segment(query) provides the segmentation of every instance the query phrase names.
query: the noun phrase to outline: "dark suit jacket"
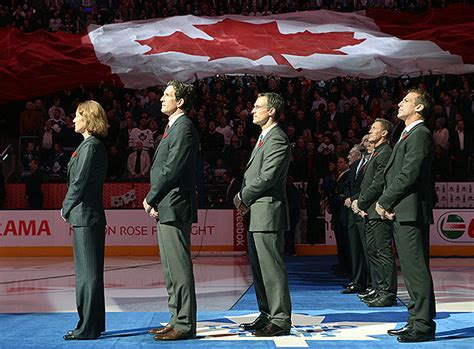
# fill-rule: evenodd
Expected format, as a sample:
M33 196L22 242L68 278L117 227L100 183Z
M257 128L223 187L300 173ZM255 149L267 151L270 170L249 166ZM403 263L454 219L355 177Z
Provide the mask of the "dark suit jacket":
M466 155L470 155L472 151L472 135L471 133L464 130L464 149L462 152L460 149L460 144L459 135L457 131L452 131L449 138L450 144L450 151L451 155L457 157L461 152Z
M62 216L73 226L85 226L106 225L106 220L103 205L103 185L105 180L107 169L107 156L106 149L102 142L94 136L91 136L81 142L69 161L67 174L68 178L68 189L62 205Z
M354 161L351 165L348 174L348 181L345 192L344 194L345 198L349 198L352 200L356 199L359 195L361 183L364 176L365 169L361 168L359 173L356 177L357 169L362 159Z
M345 193L347 193L349 170L343 174L343 175L339 177L336 183L335 193L337 199L332 208L332 212L334 219L332 219L333 223L338 219L343 228L347 228L348 224L349 214L349 208L344 205Z
M380 219L380 217L375 210L375 204L383 191L384 185L384 171L387 163L392 153L392 149L389 144L386 142L374 149L374 151L370 160L366 165L366 169L360 188L360 192L358 198L358 207L362 210L368 213L368 219Z
M250 208L250 231L287 231L289 228L289 211L288 202L286 194L286 181L290 160L291 151L287 135L281 130L279 126L274 126L266 135L263 140L261 147L255 146L250 159L247 164L241 191L241 198L244 204Z
M395 220L401 222L415 222L427 224L433 223L433 217L432 212L434 201L433 195L434 191L434 183L432 179L431 172L432 161L434 152L434 144L431 132L423 123L417 125L403 138L395 145L393 151L385 169L384 175L385 185L384 190L378 201L384 209L393 210L396 216Z
M159 221L163 223L170 222L177 222L186 223L197 222L196 191L196 176L197 160L199 145L199 139L197 131L192 122L186 115L181 115L169 129L167 136L162 139L154 155L150 173L150 190L146 198L147 203L153 207L157 208L159 213Z

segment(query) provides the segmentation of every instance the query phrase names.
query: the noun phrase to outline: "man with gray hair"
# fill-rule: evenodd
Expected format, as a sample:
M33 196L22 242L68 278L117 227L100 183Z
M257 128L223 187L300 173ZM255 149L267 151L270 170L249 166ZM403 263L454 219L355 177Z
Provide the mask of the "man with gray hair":
M351 269L352 283L340 292L344 294L359 293L365 292L369 285L369 267L367 261L367 250L365 232L365 225L363 219L350 210L348 221L348 230L349 246L351 262ZM355 161L351 164L348 179L348 184L346 188L344 204L346 207L350 208L354 199L358 197L360 191L360 187L369 155L366 151L369 145L367 134L362 139L361 143L357 145L351 150L350 157L351 153L356 154L360 154L359 159Z

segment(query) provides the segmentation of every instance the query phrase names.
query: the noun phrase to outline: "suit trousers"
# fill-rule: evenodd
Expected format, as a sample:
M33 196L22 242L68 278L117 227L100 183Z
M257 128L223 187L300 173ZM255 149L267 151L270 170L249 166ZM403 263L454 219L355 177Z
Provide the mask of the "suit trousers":
M408 323L415 329L424 333L432 331L435 332L436 325L433 320L436 316L434 291L432 278L429 267L429 225L421 224L414 222L400 222L394 221L393 224L394 237L400 262L401 269L410 300L407 306L408 312Z
M171 314L169 323L177 330L190 335L195 335L196 331L196 314L197 310L195 290L195 285L190 250L190 237L191 223L183 224L176 222L170 222L162 223L158 222L158 239L160 254L166 286L168 294L168 307Z
M288 278L283 256L284 232L248 232L248 252L254 283L258 305L260 313L267 317L269 321L283 329L289 329L291 326L291 303L288 282Z
M351 261L352 273L352 282L356 285L366 290L370 280L370 273L367 255L367 248L365 226L363 219L352 212L349 212L348 231L349 246Z
M348 228L340 223L338 218L333 224L333 228L336 241L337 253L338 259L338 263L343 270L345 272L351 275L352 279L352 266L350 252L349 247Z
M366 224L368 240L373 240L373 244L368 244L368 257L374 277L373 286L379 295L384 296L393 295L397 295L397 273L394 255L393 256L392 249L393 240L392 237L392 224L389 220L375 219L370 219Z
M105 237L105 226L101 225L100 226L84 227L73 226L73 244L76 288L76 304L79 317L79 321L74 331L74 335L79 338L97 338L105 329L105 308L104 285L104 259Z

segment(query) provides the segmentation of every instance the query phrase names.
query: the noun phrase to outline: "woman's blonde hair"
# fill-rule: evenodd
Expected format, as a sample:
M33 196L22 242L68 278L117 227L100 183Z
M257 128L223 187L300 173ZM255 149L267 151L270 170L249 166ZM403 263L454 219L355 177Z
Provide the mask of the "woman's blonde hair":
M80 103L77 108L76 112L80 115L85 119L87 131L92 135L103 137L107 136L109 126L107 116L104 110L101 105L97 102L92 100L87 100L87 101Z

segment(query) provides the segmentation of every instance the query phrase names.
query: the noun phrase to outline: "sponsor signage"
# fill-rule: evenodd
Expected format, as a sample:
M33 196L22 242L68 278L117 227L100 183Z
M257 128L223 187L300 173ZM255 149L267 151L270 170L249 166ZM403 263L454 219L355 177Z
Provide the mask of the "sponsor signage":
M431 232L432 242L439 242L443 241L451 243L464 243L474 244L474 210L435 210L434 215L435 223L431 228Z
M474 244L474 210L470 209L463 210L457 209L434 209L433 212L434 220L434 224L430 225L430 245L435 246L448 246ZM334 234L331 222L331 215L326 211L325 215L326 233L326 244L328 245L335 244Z
M71 246L73 229L62 220L58 210L30 211L0 211L0 247L45 246ZM226 247L230 250L241 251L246 251L246 230L243 217L232 210L198 210L198 222L191 226L191 245L196 246L203 246L210 247L215 246ZM153 246L157 244L157 226L155 220L146 215L142 210L106 210L107 223L106 230L106 246Z

